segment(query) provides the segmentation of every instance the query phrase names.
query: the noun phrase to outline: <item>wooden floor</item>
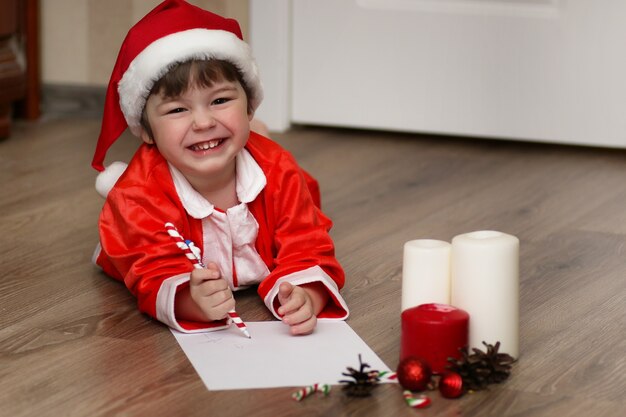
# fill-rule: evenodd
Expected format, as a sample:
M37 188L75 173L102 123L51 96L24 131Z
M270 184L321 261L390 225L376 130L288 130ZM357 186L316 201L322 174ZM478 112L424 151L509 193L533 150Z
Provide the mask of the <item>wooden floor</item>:
M397 365L399 352L402 248L405 241L420 238L449 240L455 235L480 229L495 229L518 236L521 242L521 356L508 382L458 400L445 400L433 391L431 408L418 411L407 408L398 385L381 385L370 399L349 399L336 387L328 398L311 398L298 404L290 399L291 389L208 392L167 328L139 314L126 289L101 274L89 261L97 241L96 220L103 201L94 191L95 172L89 166L99 127L99 120L79 119L16 125L13 137L0 143L0 372L0 416L298 416L302 415L329 416L618 416L626 406L626 160L625 151L314 128L301 128L276 136L321 183L325 211L334 221L333 237L348 279L343 293L353 313L347 322L391 368ZM272 319L253 290L238 296L238 309L248 321ZM116 144L107 161L128 160L138 140L128 137Z

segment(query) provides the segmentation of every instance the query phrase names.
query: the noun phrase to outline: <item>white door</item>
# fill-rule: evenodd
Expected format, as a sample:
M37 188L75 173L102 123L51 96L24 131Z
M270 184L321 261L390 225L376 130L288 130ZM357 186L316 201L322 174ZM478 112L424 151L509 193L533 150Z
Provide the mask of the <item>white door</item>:
M288 121L300 123L529 140L620 147L626 147L626 1L620 0L295 0L281 4L285 21L280 27L291 40L283 48L285 65L279 86L270 82L267 95L271 103L273 94L281 94ZM259 55L262 76L275 70L268 62L276 61L277 47ZM251 25L255 28L255 7L253 2Z

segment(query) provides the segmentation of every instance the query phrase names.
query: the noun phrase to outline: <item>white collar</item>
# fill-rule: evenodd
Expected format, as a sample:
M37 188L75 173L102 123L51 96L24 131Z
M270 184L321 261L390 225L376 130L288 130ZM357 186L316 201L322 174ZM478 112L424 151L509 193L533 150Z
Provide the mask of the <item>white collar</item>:
M238 199L241 203L248 203L254 200L266 185L266 178L263 171L255 160L246 149L242 149L236 158L236 191ZM214 205L208 201L192 187L182 173L176 168L168 162L169 169L178 195L185 209L189 215L197 219L202 219L212 214L214 210Z

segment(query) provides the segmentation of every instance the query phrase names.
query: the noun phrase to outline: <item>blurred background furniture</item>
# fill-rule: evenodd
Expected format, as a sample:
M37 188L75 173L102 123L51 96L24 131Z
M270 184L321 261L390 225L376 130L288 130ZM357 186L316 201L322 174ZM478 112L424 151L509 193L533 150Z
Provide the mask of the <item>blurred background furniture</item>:
M11 120L13 116L21 117L31 120L37 119L40 114L39 102L40 98L38 19L38 0L3 0L0 4L0 138L8 137L11 130Z

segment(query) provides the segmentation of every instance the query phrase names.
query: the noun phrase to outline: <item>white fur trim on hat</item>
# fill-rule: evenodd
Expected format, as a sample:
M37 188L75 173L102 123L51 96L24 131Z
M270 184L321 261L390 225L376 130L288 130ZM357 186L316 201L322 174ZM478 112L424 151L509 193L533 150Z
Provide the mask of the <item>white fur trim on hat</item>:
M141 132L140 123L141 114L150 91L155 82L163 76L172 65L192 59L219 59L228 61L234 64L240 72L244 81L251 91L253 96L249 98L252 109L256 109L264 97L256 64L252 55L249 45L230 32L222 30L212 30L197 28L171 34L154 41L135 57L124 74L118 85L118 91L120 98L120 106L132 133L139 136Z
M116 161L111 164L105 168L105 170L99 173L96 179L96 183L95 187L98 194L105 198L106 198L109 192L113 187L121 175L123 174L127 167L126 163L120 161Z

